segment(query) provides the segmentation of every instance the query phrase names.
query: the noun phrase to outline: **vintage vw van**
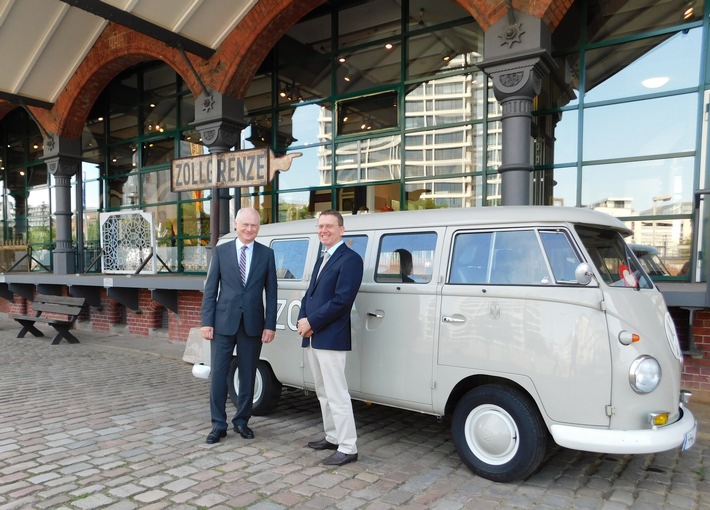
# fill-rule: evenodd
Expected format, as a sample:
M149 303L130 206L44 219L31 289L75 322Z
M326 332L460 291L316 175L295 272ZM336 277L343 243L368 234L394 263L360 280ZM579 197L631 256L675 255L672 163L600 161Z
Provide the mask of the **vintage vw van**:
M674 326L662 297L622 238L632 232L612 216L580 208L536 207L493 207L399 212L345 217L345 242L365 260L363 282L352 311L353 347L347 362L348 382L352 398L450 418L453 439L459 455L474 473L494 481L512 481L532 474L543 460L549 439L564 447L595 452L638 454L692 446L697 428L693 414L683 406L691 395L680 387L682 357ZM263 225L258 240L274 249L279 279L279 305L276 341L264 347L257 377L254 412L266 415L278 402L282 385L310 389L315 385L296 328L299 306L320 247L314 220ZM236 373L231 382L232 395L236 394ZM234 240L230 234L219 242Z

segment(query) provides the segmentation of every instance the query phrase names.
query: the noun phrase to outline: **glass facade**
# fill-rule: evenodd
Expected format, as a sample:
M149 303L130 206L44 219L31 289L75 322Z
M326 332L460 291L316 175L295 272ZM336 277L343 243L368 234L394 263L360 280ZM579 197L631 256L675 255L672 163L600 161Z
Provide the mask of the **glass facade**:
M231 190L230 206L253 206L260 210L264 223L314 217L320 211L331 208L350 214L447 207L497 206L501 201L501 110L488 79L477 66L484 56L484 32L457 3L426 0L328 2L291 27L260 66L244 98L246 123L238 148L269 147L277 154L302 152L269 186ZM534 104L532 203L596 208L619 217L634 230L633 243L655 247L671 278L684 278L697 228L694 192L705 185L700 166L707 28L703 21L703 2L660 2L640 0L623 17L610 2L576 1L552 35L558 77L549 77ZM162 62L148 62L122 72L109 84L95 103L82 133L82 166L72 181L72 208L83 215L73 230L81 267L88 268L99 252L100 212L136 209L153 214L161 271L204 272L210 229L210 191L173 193L170 188L170 164L173 159L206 153L194 128L194 98L175 71ZM24 253L34 271L50 266L54 235L53 183L42 160L42 136L27 111L17 108L0 122L1 159L0 264L6 270Z
M565 105L550 79L539 99L541 108L535 113L537 182L545 192L544 204L595 208L618 217L635 231L629 242L654 247L668 270L669 276L686 278L694 232L694 191L703 178L700 173L700 130L702 119L703 62L706 30L702 23L703 2L658 2L647 0L623 7L630 10L623 19L612 8L604 9L605 2L576 2L553 35L556 62L570 75L573 93ZM551 125L554 133L554 147L544 138ZM553 186L541 186L545 179L553 179Z

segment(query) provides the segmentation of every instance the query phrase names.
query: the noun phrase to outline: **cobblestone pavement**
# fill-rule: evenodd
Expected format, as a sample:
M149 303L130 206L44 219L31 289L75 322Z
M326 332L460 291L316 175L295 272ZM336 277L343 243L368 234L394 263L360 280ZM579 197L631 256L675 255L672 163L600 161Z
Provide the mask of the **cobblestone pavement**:
M48 338L15 339L19 326L5 319L0 321L0 347L4 356L0 381L0 510L57 508L79 510L99 508L122 509L223 509L246 508L258 510L339 508L344 509L505 509L512 508L563 509L710 509L710 433L710 406L690 402L702 428L696 445L687 452L673 451L652 455L634 456L593 454L564 449L556 449L538 472L527 480L508 484L494 483L473 475L457 458L448 428L431 416L355 402L360 454L358 462L334 469L319 464L327 454L304 447L307 441L322 436L319 407L314 395L287 389L273 415L251 419L256 439L247 442L230 430L228 437L214 446L204 443L209 427L208 381L193 378L190 365L182 361L184 344L172 344L164 339L77 331L81 344L51 346Z

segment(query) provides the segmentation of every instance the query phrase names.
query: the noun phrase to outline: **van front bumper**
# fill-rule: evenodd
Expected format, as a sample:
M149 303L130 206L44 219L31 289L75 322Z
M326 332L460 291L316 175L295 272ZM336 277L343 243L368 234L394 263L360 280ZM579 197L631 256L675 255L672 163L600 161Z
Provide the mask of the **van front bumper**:
M681 407L680 412L681 418L672 424L654 429L622 430L599 429L568 425L554 424L549 428L555 442L559 445L566 448L599 453L624 454L645 454L665 451L680 447L686 449L694 444L697 430L697 423L693 414L687 408Z

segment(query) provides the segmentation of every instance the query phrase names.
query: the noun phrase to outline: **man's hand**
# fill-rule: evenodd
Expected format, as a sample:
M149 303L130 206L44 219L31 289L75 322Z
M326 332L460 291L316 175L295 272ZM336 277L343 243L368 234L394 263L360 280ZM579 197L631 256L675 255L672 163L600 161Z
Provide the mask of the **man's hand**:
M264 329L262 335L261 342L267 344L265 343L270 343L275 337L275 332L274 330Z
M308 318L301 318L297 323L297 330L299 335L303 337L308 337L306 338L312 337L313 331L307 319Z
M204 339L208 340L212 340L213 339L214 329L213 327L206 326L202 326L204 327L201 327L201 335Z

